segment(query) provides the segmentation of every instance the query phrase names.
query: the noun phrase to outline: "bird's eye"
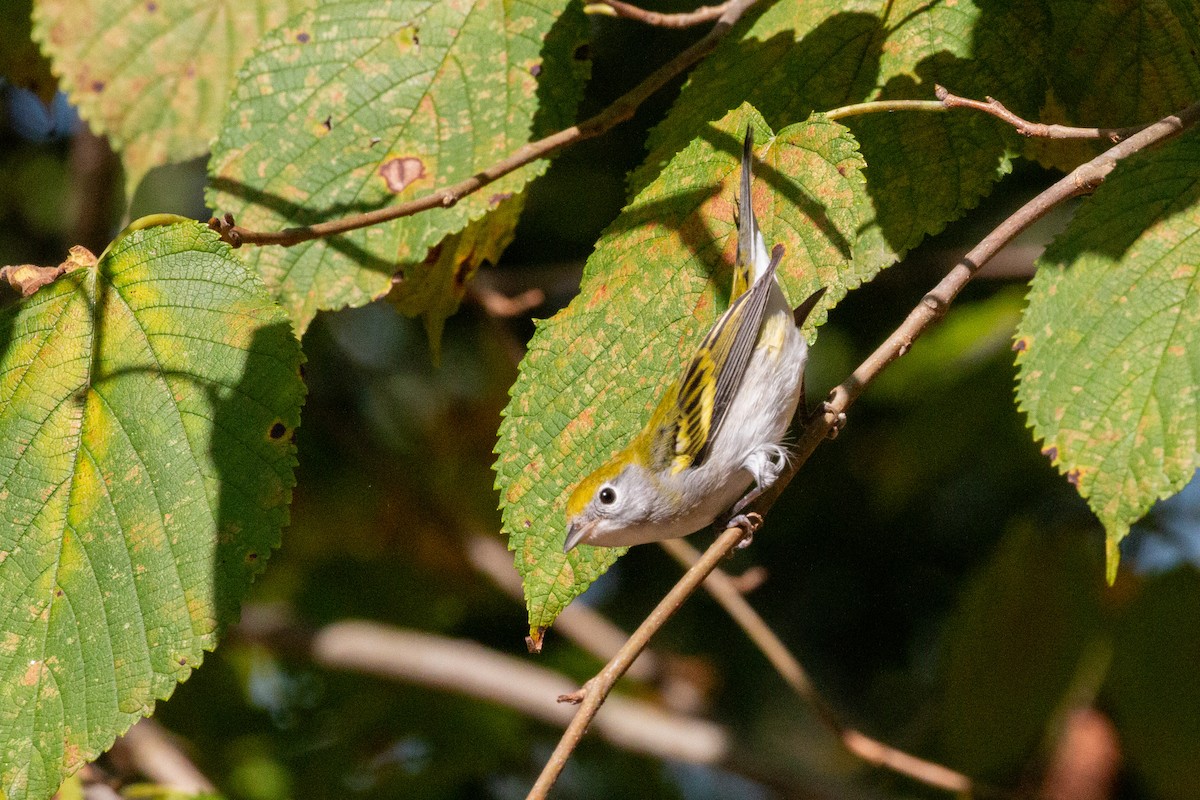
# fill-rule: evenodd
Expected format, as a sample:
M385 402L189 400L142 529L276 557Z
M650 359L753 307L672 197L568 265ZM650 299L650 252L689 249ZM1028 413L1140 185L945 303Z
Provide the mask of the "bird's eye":
M614 489L606 486L607 487L602 488L598 494L598 498L601 503L605 505L611 505L616 499L616 493Z

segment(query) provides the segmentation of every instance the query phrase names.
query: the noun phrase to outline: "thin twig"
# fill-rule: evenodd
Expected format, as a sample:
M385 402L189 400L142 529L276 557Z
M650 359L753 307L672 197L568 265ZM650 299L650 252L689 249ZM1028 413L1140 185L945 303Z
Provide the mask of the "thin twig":
M852 754L873 765L883 767L927 785L953 792L977 795L998 793L980 786L963 774L936 763L925 760L879 741L843 724L836 713L817 691L800 662L748 602L732 578L717 569L705 580L704 587L742 629L796 694L811 707L817 717L843 745ZM670 555L688 570L699 560L701 554L683 539L672 539L661 543Z
M1010 125L1021 135L1033 138L1064 139L1099 139L1117 143L1144 129L1145 125L1116 128L1095 128L1036 123L1024 119L1012 112L996 99L988 97L981 101L953 94L941 85L935 85L936 100L909 100L901 99L869 101L847 105L822 112L822 116L834 120L867 114L906 111L938 112L958 108L967 108L991 115Z
M822 116L832 120L836 120L848 117L877 113L885 113L899 111L917 111L940 112L948 110L948 106L937 100L917 100L893 99L861 102L840 107L821 112Z
M1011 125L1019 134L1029 137L1056 139L1101 139L1117 143L1148 127L1145 125L1117 128L1088 128L1030 122L1018 116L1009 110L1000 102L989 96L984 101L980 101L955 95L940 85L935 85L935 95L946 108L971 108L991 115Z
M618 679L622 676L651 638L675 612L684 601L737 545L746 535L739 527L731 527L721 533L696 564L688 570L636 630L622 648L599 673L583 686L580 706L528 795L527 800L543 800L554 784L574 749L595 717L597 712Z
M901 324L845 381L833 390L821 413L813 415L807 422L782 474L753 504L754 512L765 513L820 443L844 423L846 411L881 371L909 350L918 336L942 317L952 301L976 273L1003 246L1062 201L1095 191L1121 158L1177 135L1200 118L1200 102L1150 125L1076 169L1024 205L973 248L923 299ZM527 800L544 799L610 690L652 636L744 536L739 528L730 528L722 533L691 568L685 573L615 657L571 699L581 698L582 704L528 796ZM851 751L868 761L943 788L957 787L962 776L942 766L923 761L852 731L843 740Z
M649 11L619 0L600 0L585 6L584 11L591 14L612 16L632 19L648 25L666 28L679 29L695 26L718 19L733 3L727 2L714 6L703 6L690 12L668 13Z
M254 231L241 228L228 213L221 220L214 216L208 223L230 246L237 247L243 244L291 246L312 239L331 236L413 215L434 208L450 208L466 196L529 163L549 156L568 145L598 136L630 118L644 101L711 52L743 14L757 0L732 0L706 35L651 74L635 87L592 118L519 148L506 158L464 180L411 201L340 219L303 227L288 228L281 231Z
M603 660L609 660L629 638L626 633L598 612L586 605L575 603L567 606L555 621L555 629L582 649ZM467 555L473 567L487 576L508 595L523 603L524 593L520 577L514 569L511 555L502 543L482 534L470 534L466 540ZM656 653L647 648L631 666L628 675L638 681L652 681L662 675L662 663Z

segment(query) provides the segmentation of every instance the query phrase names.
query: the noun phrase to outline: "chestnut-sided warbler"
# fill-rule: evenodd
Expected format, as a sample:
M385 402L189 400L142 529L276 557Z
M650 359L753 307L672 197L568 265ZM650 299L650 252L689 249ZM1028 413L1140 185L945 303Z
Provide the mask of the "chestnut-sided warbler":
M667 389L643 430L626 447L576 485L568 501L565 552L578 545L625 546L683 536L711 524L726 511L735 513L775 481L786 463L787 451L782 443L801 396L808 348L799 328L825 290L814 293L793 312L774 274L784 251L779 244L769 256L751 204L753 136L749 128L744 142L738 210L738 245L729 307L708 332L676 382Z

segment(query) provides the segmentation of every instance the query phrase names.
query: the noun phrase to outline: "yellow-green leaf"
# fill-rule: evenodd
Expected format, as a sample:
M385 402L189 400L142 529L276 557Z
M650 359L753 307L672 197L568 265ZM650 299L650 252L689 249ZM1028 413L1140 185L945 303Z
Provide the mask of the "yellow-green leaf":
M646 164L633 175L636 190L695 135L697 127L746 101L756 107L776 130L808 118L812 113L880 99L933 99L935 82L964 95L995 95L1017 112L1035 116L1044 93L1044 79L1036 67L1048 25L1044 5L1039 0L932 2L921 0L808 0L758 5L693 73L668 116L652 133ZM1009 155L1017 138L1002 123L972 112L895 112L848 117L843 120L859 142L866 165L867 188L875 211L864 227L898 257L976 204L1010 168Z
M571 122L583 74L574 56L586 25L579 8L564 0L433 2L429 0L335 0L297 17L264 39L239 76L239 85L210 162L209 205L251 229L279 230L401 203L474 175L532 139ZM547 167L542 160L518 170L447 208L288 248L255 248L247 257L303 332L318 310L362 305L388 293L394 273L418 269L432 247L492 210ZM431 309L441 299L431 297L428 305L412 311Z
M198 223L155 219L117 240L97 262L68 272L29 296L0 307L0 647L0 794L12 800L49 797L65 776L102 751L199 664L223 624L235 617L244 592L278 542L294 481L294 433L303 396L299 347L286 318L259 282L212 233Z
M227 107L235 73L262 34L317 0L247 0L241 3L224 0L34 0L34 31L70 98L95 133L106 134L121 153L126 170L127 192L130 196L143 175L155 166L196 157L207 151Z
M1156 500L1181 490L1199 467L1200 417L1197 393L1200 382L1200 166L1200 137L1193 132L1173 143L1120 164L1040 260L1017 339L1019 374L1018 401L1050 459L1076 486L1107 530L1109 579L1116 573L1119 541Z

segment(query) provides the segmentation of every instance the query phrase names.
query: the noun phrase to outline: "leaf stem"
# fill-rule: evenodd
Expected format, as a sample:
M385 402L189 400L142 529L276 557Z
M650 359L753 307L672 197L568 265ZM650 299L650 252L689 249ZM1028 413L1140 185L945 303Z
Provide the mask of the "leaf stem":
M254 231L241 228L230 214L210 219L209 226L234 248L245 244L290 246L314 239L332 236L409 216L435 208L451 208L468 195L529 163L549 156L566 146L598 136L630 118L641 104L660 89L711 52L732 27L757 0L732 0L723 6L717 21L705 36L664 64L631 90L590 119L520 147L507 157L464 180L408 202L309 226L289 228L278 231Z

